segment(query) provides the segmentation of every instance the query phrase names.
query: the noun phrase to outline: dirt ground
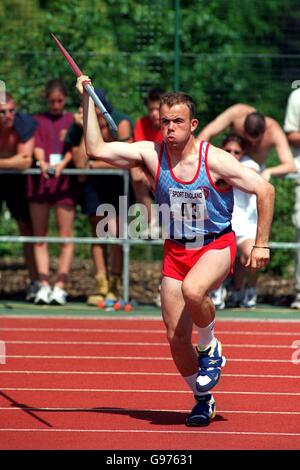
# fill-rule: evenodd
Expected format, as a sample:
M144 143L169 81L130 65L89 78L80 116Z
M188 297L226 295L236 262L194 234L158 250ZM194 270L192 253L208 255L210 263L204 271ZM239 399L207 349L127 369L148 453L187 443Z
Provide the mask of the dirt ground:
M137 302L149 304L153 303L153 299L157 296L157 290L160 280L160 275L161 265L160 261L151 262L147 261L130 261L130 298ZM11 299L20 300L24 299L24 292L29 281L25 267L22 259L15 261L3 259L0 263L0 290L2 299ZM258 281L258 298L259 302L268 303L275 305L289 305L293 299L294 293L294 281L292 277L289 279L283 279L278 276L271 276L268 274L261 274ZM94 278L93 263L89 260L80 260L76 259L73 263L69 279L66 286L66 289L69 295L69 300L76 301L85 301L86 296L95 292L96 284ZM51 268L54 273L55 264ZM51 281L54 282L55 278L52 276Z

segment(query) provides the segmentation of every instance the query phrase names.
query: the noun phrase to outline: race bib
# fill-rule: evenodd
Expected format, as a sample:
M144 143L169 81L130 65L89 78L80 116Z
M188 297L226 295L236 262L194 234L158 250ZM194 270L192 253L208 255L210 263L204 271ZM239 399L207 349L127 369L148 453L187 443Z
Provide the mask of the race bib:
M180 220L184 222L203 221L208 219L208 213L206 205L206 201L204 192L202 188L195 190L183 190L175 188L169 188L170 205L174 220Z
M51 166L55 166L59 164L62 160L63 157L62 154L56 153L51 153L49 156L49 162Z

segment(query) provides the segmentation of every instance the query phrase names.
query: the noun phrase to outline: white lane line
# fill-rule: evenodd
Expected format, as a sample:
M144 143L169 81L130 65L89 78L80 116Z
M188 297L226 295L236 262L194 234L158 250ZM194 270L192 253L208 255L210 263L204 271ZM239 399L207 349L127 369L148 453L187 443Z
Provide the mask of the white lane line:
M155 372L136 372L122 371L124 372L116 371L68 371L56 370L50 371L30 370L18 371L4 370L0 370L0 374L38 374L61 375L119 375L146 376L171 376L180 377L179 373ZM222 373L222 377L234 377L241 378L239 377L250 378L259 378L266 379L264 378L287 379L295 379L299 380L300 376L294 375L281 375L259 374L230 374Z
M50 320L48 319L60 321L68 320L72 323L78 322L79 323L86 320L91 320L98 323L102 321L123 322L138 322L140 321L145 323L149 320L151 322L158 322L162 323L162 319L160 315L143 315L141 311L141 315L137 316L126 314L126 316L122 313L118 315L114 313L114 316L106 315L97 316L97 314L91 315L76 315L75 317L72 309L72 313L58 316L55 312L51 312L52 308L45 314L26 314L22 315L16 314L0 314L1 319L8 320L15 319L28 320ZM264 324L262 323L271 324L295 324L300 323L300 319L294 318L264 318L260 316L259 318L254 317L244 318L231 317L220 317L217 321L221 323L247 323ZM255 312L261 315L264 313L270 313L270 310L263 309L259 309ZM284 313L291 313L292 315L291 309L283 309ZM240 309L235 310L243 315L244 311Z
M162 319L160 315L151 314L147 315L132 315L126 312L126 317L123 312L119 314L114 313L114 316L108 315L104 315L100 313L101 316L97 315L97 309L94 310L96 314L92 315L87 314L79 315L74 316L74 311L71 307L72 313L63 315L55 313L55 311L50 312L53 308L53 306L48 310L47 314L5 314L1 315L1 304L0 307L0 315L1 319L9 320L13 319L28 320L26 319L33 320L58 320L59 323L64 320L68 320L72 323L80 323L86 320L91 320L96 323L100 323L101 321L124 322L140 321L145 323L149 320L151 322L157 322L162 323ZM297 322L297 319L292 319L288 320L284 319L278 319L279 322L289 323L293 323ZM264 321L263 318L256 321L259 322ZM253 320L249 318L249 323ZM240 320L244 323L244 318ZM236 321L236 318L233 318L233 321ZM61 310L60 306L57 310ZM78 312L78 308L74 309Z
M99 346L97 345L128 346L160 346L169 347L168 341L162 342L128 342L106 341L37 341L9 340L4 342L7 344L29 344L52 345L92 345ZM230 344L222 343L222 347L243 348L256 348L285 349L289 349L293 347L289 344L290 345L281 345L273 344L269 345L261 344ZM300 331L299 333L299 339L300 337Z
M13 358L20 359L64 359L89 360L118 360L116 361L125 360L145 360L159 361L161 360L166 361L170 361L173 359L169 357L157 357L135 356L78 356L62 355L64 356L56 355L6 355L7 359ZM231 358L226 361L229 362L243 362L276 363L281 363L292 364L290 359L267 359L263 358L259 359L245 358Z
M93 429L35 429L25 428L21 429L11 428L0 428L0 432L52 432L71 433L69 432L78 433L132 433L139 434L137 433L170 434L188 434L186 435L194 434L233 435L239 436L240 435L248 435L271 436L277 436L300 437L300 433L276 433L264 432L230 431L222 432L224 431L204 431L199 429L198 431L190 430L192 431L178 430L179 431L166 429L167 430L147 430L139 429L141 430L133 429Z
M191 391L185 390L155 390L147 389L143 390L131 389L97 389L91 388L87 389L65 388L39 388L11 387L1 388L2 391L30 391L39 392L43 391L50 392L78 392L82 393L85 392L92 393L90 392L109 393L164 393L191 394ZM243 395L262 395L289 396L300 396L300 393L280 392L261 392L235 391L215 391L214 394L220 394Z
M164 334L166 330L160 329L145 329L141 328L137 329L131 329L99 328L55 328L41 327L37 328L29 327L0 327L0 331L22 331L27 332L25 331L42 332L71 332L80 333L84 332L89 333L105 333L109 332L114 333L139 333L143 332L148 333L153 333Z
M28 411L38 411L40 412L47 411L59 412L63 411L70 412L68 411L85 412L108 411L112 412L116 411L132 413L137 413L141 412L150 413L156 412L175 413L189 413L191 409L136 409L105 407L92 407L88 408L82 407L83 408L75 407L26 407L25 410ZM300 410L299 412L291 411L264 411L242 410L219 410L218 408L218 413L233 414L242 414L283 415L300 415ZM16 405L13 407L0 407L0 410L5 411L23 411L25 409Z
M165 334L165 329L148 329L138 328L133 329L99 328L92 329L88 328L46 328L18 327L1 327L0 331L19 331L30 332L28 331L37 332L54 332L87 333L130 333L144 333ZM248 330L237 331L217 330L217 334L224 335L222 334L235 335L250 335L257 336L261 335L266 336L300 336L300 332L294 332L272 331L267 332L265 331L246 331Z

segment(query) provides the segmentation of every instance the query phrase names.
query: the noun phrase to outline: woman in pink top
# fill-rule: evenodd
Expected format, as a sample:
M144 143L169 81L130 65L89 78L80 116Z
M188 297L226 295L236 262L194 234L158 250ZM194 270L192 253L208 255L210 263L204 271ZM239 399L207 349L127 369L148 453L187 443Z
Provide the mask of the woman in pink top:
M64 111L67 94L66 86L62 80L51 80L46 84L45 94L48 104L48 111L34 117L39 123L36 133L34 154L41 171L41 176L28 176L28 195L30 211L33 227L34 236L47 236L50 211L51 207L54 207L59 236L64 237L70 237L73 233L73 222L75 213L76 195L76 189L70 176L62 175L62 171L72 160L71 152L65 150L64 138L69 127L74 120L73 115ZM74 246L71 242L62 244L57 266L57 277L55 285L52 291L49 282L49 256L47 243L35 243L34 250L41 286L34 300L35 304L47 304L52 303L62 305L66 303L66 293L63 288L70 269L73 256Z

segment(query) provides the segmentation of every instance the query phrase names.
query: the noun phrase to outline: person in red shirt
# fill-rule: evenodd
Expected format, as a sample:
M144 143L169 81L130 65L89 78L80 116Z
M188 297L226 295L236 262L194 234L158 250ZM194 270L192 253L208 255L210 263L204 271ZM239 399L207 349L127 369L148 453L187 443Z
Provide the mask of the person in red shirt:
M140 118L136 123L134 129L134 141L144 141L144 140L161 143L163 139L162 133L160 128L159 109L161 96L163 95L163 91L157 88L149 89L148 95L144 99L144 103L148 110L148 114ZM147 224L150 226L146 228L149 238L158 238L159 232L159 227L155 216L152 216L151 212L152 200L149 183L143 171L140 168L136 167L131 169L131 174L132 184L136 200L136 202L142 204L146 207L148 216Z
M141 141L146 140L161 143L163 139L162 133L160 127L159 113L160 99L163 93L161 89L150 89L147 95L144 100L145 106L147 107L148 113L146 116L144 116L137 120L134 130L134 141Z

